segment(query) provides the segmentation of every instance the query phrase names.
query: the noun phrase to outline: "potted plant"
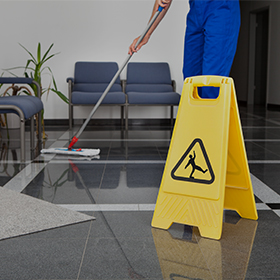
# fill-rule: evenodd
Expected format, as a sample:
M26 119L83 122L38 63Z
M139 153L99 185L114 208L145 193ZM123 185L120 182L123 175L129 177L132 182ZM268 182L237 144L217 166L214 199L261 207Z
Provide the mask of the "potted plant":
M13 71L19 69L24 69L24 76L30 78L31 78L39 84L41 88L41 95L46 93L53 92L65 102L68 104L69 100L63 93L58 90L54 76L50 67L45 63L59 53L49 54L54 44L51 44L50 46L44 54L41 54L41 45L39 41L37 48L37 52L35 57L28 49L26 49L23 45L19 44L30 56L25 66L20 66L7 69L3 70L14 76L18 76L13 73ZM25 87L18 87L14 84L5 91L5 94L9 94L8 92L11 88L13 91L13 95L17 95L23 93L29 95L32 93ZM42 74L48 74L50 78L49 86L46 88L42 87ZM44 123L44 110L42 116L43 138L46 138ZM29 85L32 89L35 96L38 96L37 89L35 85Z

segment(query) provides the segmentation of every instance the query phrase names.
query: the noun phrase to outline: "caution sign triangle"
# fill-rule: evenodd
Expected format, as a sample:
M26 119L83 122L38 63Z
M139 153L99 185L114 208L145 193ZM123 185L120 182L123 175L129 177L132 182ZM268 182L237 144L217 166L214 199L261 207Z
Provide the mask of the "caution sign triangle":
M236 210L241 217L255 220L258 218L256 208L249 169L241 127L238 110L233 80L227 77L213 76L198 76L185 79L175 125L160 187L152 222L152 226L157 228L168 229L172 223L178 223L196 226L203 237L217 239L221 238L223 219L223 209ZM215 99L201 99L198 94L198 87L220 87L219 96Z
M215 181L215 176L208 156L202 140L200 139L194 139L191 144L172 170L171 172L171 176L174 180L178 180L204 184L211 184Z

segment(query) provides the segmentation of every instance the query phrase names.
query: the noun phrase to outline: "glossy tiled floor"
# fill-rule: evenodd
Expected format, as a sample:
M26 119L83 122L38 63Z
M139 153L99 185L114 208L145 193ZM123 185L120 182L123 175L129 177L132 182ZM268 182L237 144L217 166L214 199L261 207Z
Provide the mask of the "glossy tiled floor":
M0 241L0 279L6 280L25 279L168 279L176 280L183 279L280 279L280 264L279 260L280 242L279 234L280 230L280 112L268 111L261 108L250 108L240 107L240 114L259 217L258 221L242 219L233 211L225 211L222 238L218 241L201 237L197 228L175 224L167 231L151 228L151 221L171 136L170 127L130 127L128 136L117 127L89 128L82 134L78 143L82 148L101 148L100 157L92 160L54 155L42 155L33 160L29 160L25 167L21 167L14 156L19 155L18 142L11 141L6 149L7 141L2 140L2 150L0 184L4 187L78 211L95 216L96 220ZM74 133L66 127L47 127L48 138L44 144L45 148L66 146Z

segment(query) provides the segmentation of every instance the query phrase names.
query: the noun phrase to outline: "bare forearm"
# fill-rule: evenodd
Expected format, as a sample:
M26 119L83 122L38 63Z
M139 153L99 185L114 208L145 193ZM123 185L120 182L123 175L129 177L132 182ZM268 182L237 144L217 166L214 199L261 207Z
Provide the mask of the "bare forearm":
M158 25L165 15L169 8L171 4L172 0L156 0L154 5L153 7L152 14L150 20L154 17L155 14L158 10L159 6L163 7L164 8L160 13L155 21L148 31L144 38L142 40L140 44L139 43L136 49L135 46L139 38L139 37L134 39L133 43L130 45L128 53L131 55L141 49L142 46L146 44L149 40L150 37Z
M150 38L151 35L154 31L158 25L164 17L166 14L171 4L172 0L170 0L168 4L167 3L165 7L162 11L158 17L155 22L151 27L147 34ZM153 10L152 13L150 20L152 19L155 14L158 11L159 5L157 0L154 4Z

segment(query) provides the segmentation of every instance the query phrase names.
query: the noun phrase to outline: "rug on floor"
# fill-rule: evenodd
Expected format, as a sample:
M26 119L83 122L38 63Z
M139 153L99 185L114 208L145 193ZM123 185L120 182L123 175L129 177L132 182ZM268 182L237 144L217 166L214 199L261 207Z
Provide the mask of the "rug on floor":
M68 225L94 220L94 217L57 206L54 204L19 193L0 187L0 240L19 236Z

